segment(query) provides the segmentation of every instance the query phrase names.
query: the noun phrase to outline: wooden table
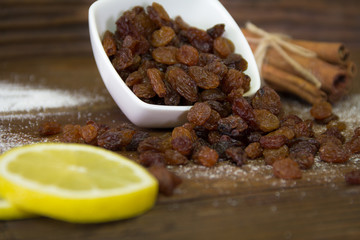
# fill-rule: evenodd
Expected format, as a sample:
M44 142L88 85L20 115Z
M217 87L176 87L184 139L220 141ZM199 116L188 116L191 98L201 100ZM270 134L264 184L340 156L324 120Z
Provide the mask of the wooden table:
M88 225L78 225L45 218L0 222L0 240L47 239L71 240L84 239L94 240L125 239L360 239L360 186L347 186L344 181L344 173L352 169L360 169L360 161L358 156L353 156L348 164L332 166L317 161L313 169L305 173L303 179L295 181L283 181L272 177L271 169L255 162L241 168L222 165L209 169L193 166L170 169L183 177L184 181L172 197L160 196L157 204L151 211L137 218L109 223ZM0 0L0 84L7 82L37 86L54 91L58 89L71 94L81 94L94 99L93 103L74 107L64 107L44 111L40 110L16 113L0 113L0 140L1 152L17 145L41 141L36 132L40 122L47 120L57 120L63 124L70 123L84 124L88 118L110 124L116 124L127 120L111 99L102 82L91 53L87 24L87 10L92 1L48 0ZM360 2L356 0L339 1L335 0L272 1L258 0L221 0L241 27L248 20L270 31L284 32L297 38L343 42L350 48L353 60L360 65ZM335 110L345 116L350 108L358 110L360 106L355 97L360 93L359 76L355 80L350 95L335 106ZM306 116L309 106L288 98L283 98L285 108L299 110ZM351 119L344 119L350 126L359 126L360 120L354 112ZM161 133L169 130L150 130Z

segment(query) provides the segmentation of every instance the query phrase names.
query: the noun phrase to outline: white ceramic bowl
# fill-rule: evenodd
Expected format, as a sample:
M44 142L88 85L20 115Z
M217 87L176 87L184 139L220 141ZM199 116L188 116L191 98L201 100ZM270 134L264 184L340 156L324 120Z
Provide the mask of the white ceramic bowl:
M106 30L115 31L116 27L115 22L122 15L124 11L129 10L135 6L141 6L145 7L152 4L153 1L145 0L100 0L93 3L89 9L89 25L90 37L94 56L98 69L106 87L114 100L123 112L131 122L140 127L159 128L166 128L182 125L186 120L186 115L191 106L168 106L149 104L144 102L138 98L124 82L113 67L104 50L101 41L103 35ZM246 72L251 78L250 90L245 95L252 95L260 88L260 77L254 57L250 48L245 38L240 29L234 20L218 0L155 0L162 5L171 17L181 16L184 20L192 26L205 30L217 24L221 23L225 23L225 31L224 36L232 40L235 45L235 52L241 54L248 62L248 69Z

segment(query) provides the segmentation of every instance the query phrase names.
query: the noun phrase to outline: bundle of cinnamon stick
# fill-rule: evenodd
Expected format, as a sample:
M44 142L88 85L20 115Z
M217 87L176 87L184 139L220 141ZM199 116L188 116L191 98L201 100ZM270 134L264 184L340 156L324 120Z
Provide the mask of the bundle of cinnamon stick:
M262 78L265 84L270 86L280 92L285 92L299 97L312 105L319 100L326 100L333 103L338 100L348 92L352 80L356 73L357 69L354 62L349 59L349 51L342 43L322 42L318 42L285 38L288 43L304 48L314 53L313 57L303 56L288 50L287 48L281 48L286 52L288 59L289 57L315 78L319 84L312 82L307 79L306 75L300 72L281 54L277 48L269 46L266 50L264 59L260 65ZM247 27L241 29L247 39L253 52L255 53L260 44L261 40L264 36L255 31L251 30Z

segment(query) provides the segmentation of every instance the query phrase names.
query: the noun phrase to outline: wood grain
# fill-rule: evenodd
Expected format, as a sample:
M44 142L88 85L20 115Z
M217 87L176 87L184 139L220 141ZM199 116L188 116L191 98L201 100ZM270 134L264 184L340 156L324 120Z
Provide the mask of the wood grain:
M225 172L222 178L196 177L183 169L171 169L182 175L184 181L173 197L160 196L156 205L151 211L139 217L110 223L86 225L71 224L46 218L41 218L4 222L0 222L0 240L28 240L33 239L66 240L159 239L323 239L360 239L360 186L347 186L344 182L344 173L352 169L360 169L359 155L354 157L350 164L331 166L323 164L305 173L302 180L294 181L283 181L272 177L270 168L264 168L260 171L256 171L256 162L242 168L248 175L233 176L234 172ZM78 91L99 95L104 101L91 105L61 110L65 115L51 115L35 119L1 120L0 131L11 129L10 133L22 133L37 140L37 128L42 120L56 120L63 124L70 123L84 124L89 118L110 124L128 121L112 100L100 78L91 51L87 22L87 11L93 0L73 0L0 0L0 81L24 84L40 85L45 88ZM359 65L360 61L360 1L314 0L292 1L280 0L271 1L261 0L220 0L241 27L248 20L270 31L284 32L298 38L313 40L341 41L350 48L353 60ZM308 107L285 97L284 102L288 109ZM356 77L352 94L360 94L359 77ZM150 130L155 134L162 134L169 130ZM41 115L45 111L31 113ZM359 124L349 119L349 123ZM137 157L130 154L131 159Z

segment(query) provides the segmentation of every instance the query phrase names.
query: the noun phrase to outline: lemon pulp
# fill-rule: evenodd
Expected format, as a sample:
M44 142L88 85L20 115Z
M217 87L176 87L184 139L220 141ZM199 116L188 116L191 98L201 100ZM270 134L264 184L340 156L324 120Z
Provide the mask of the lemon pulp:
M31 212L63 220L74 222L99 222L120 219L135 216L144 212L151 208L155 202L158 188L157 181L143 167L128 159L116 153L96 147L78 144L48 143L41 143L13 149L0 157L0 188L3 195L17 206Z

